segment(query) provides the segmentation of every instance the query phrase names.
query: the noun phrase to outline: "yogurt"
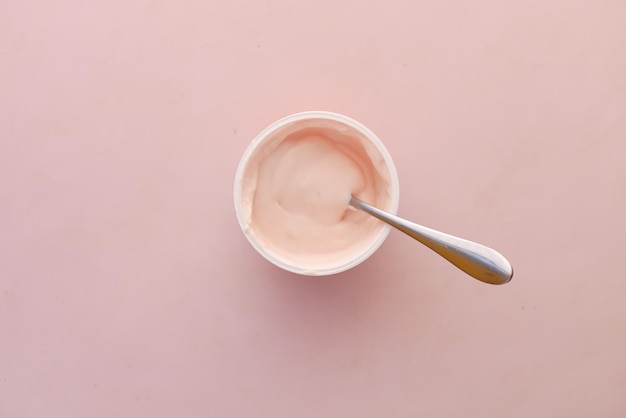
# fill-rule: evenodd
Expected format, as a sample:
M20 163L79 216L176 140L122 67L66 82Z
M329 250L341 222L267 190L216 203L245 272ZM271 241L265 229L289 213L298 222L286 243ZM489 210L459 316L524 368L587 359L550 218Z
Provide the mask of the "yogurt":
M388 153L371 131L350 118L329 112L305 112L282 119L263 131L252 143L242 158L236 177L235 192L235 205L238 218L244 232L255 248L271 262L290 271L310 275L332 274L350 268L364 260L382 243L388 232L388 227L376 219L349 206L350 197L355 196L395 214L398 200L397 174Z

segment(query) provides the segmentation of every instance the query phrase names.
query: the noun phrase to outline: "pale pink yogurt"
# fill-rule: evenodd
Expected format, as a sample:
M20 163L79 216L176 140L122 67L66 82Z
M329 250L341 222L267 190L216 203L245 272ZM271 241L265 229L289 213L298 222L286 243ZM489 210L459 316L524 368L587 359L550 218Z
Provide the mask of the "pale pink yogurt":
M348 204L351 194L395 214L398 200L397 174L388 153L373 133L357 122L344 116L327 112L306 112L287 117L270 126L255 139L242 158L237 174L235 189L235 202L238 218L244 232L255 248L270 261L283 268L300 274L315 275L331 274L348 269L364 260L381 244L388 232L388 227L365 213L351 209Z

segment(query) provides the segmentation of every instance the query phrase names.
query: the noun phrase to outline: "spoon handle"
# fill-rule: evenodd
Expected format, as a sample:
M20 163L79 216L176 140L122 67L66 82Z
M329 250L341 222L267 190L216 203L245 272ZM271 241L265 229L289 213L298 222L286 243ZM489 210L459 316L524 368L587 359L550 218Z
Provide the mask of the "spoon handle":
M483 245L434 230L414 223L393 215L352 197L350 201L351 206L364 211L401 231L417 240L439 254L460 269L480 281L491 284L504 284L510 281L513 275L513 268L506 258L496 251Z

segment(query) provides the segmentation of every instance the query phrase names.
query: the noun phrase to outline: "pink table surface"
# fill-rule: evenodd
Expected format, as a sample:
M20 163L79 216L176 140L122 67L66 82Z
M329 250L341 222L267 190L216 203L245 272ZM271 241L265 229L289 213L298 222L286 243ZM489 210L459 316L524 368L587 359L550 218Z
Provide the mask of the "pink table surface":
M623 0L337 1L156 1L1 1L0 9L0 418L60 417L626 417L626 41L626 4ZM511 284L497 288L474 281L408 238L394 232L370 261L337 277L303 278L280 271L262 259L239 232L232 205L233 176L240 156L252 138L269 123L289 113L310 109L335 110L362 121L382 138L396 161L401 181L400 213L422 223L495 246L512 260L517 273Z

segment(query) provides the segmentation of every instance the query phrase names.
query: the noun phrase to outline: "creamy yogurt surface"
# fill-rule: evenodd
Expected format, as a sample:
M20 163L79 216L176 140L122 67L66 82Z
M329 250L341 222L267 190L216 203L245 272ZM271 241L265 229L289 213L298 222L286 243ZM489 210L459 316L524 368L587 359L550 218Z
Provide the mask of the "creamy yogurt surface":
M276 258L285 262L299 265L310 274L362 253L384 226L381 222L364 213L348 207L351 195L383 208L390 204L390 183L388 170L382 155L362 134L350 127L342 125L337 122L320 121L316 123L308 122L287 126L276 132L260 144L251 157L243 176L243 197L242 202L245 221L244 230Z

